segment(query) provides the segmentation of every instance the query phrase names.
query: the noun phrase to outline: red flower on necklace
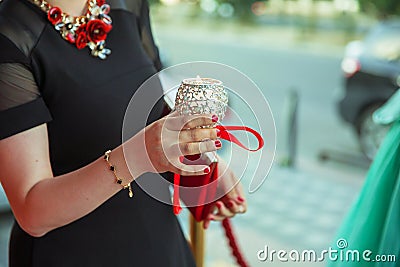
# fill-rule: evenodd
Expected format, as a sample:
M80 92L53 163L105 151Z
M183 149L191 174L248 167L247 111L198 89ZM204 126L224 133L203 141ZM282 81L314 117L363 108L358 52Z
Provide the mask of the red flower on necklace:
M75 35L71 33L67 33L65 36L65 38L68 42L72 44L76 42L76 40Z
M75 44L78 49L82 49L86 47L87 45L88 39L87 41L87 36L85 32L79 32L81 33L77 34L77 38L76 39Z
M100 6L100 7L105 4L105 0L96 0L98 6Z
M95 20L90 20L87 24L86 30L87 34L87 37L89 41L96 43L100 41L104 41L106 38L108 33L112 28L112 26L103 22L104 21L97 19L93 19Z
M48 20L54 25L61 21L62 19L62 10L60 8L56 7L52 7L48 12Z

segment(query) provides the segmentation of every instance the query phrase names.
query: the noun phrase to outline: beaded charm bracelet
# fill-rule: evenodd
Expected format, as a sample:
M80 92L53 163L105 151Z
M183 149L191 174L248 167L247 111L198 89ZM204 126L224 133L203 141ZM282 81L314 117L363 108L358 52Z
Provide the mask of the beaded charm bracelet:
M107 163L109 167L109 168L113 173L116 179L116 183L120 184L121 185L123 189L128 189L129 193L129 197L131 198L133 197L133 193L131 185L131 182L125 185L122 185L123 180L117 176L116 169L116 167L110 163L110 158L111 150L107 150L104 155L104 159Z

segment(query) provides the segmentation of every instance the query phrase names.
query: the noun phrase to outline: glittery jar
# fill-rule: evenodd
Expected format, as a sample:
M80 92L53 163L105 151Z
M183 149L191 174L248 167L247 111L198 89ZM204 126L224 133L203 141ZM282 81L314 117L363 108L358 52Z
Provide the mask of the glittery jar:
M192 78L183 80L178 90L175 101L175 109L182 115L207 114L214 114L218 116L219 120L222 120L225 115L228 103L228 96L222 82L218 80L210 78Z

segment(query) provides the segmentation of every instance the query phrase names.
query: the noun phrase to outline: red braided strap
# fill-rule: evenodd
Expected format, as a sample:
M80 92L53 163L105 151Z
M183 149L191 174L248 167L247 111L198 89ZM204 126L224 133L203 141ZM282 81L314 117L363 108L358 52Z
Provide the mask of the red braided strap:
M173 211L175 215L178 215L182 210L182 208L180 204L179 190L180 180L180 175L175 173L174 176L174 185L173 202Z
M231 224L229 219L227 218L222 221L222 225L225 231L225 234L228 239L230 247L231 247L232 254L235 258L237 263L240 267L249 267L249 266L245 260L240 250L233 232Z

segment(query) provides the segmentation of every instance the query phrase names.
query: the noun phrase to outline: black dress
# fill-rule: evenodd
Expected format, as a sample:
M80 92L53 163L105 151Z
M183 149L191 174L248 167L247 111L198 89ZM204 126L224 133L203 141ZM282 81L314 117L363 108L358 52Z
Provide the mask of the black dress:
M47 122L51 164L55 176L70 172L84 166L102 156L106 150L114 148L121 144L121 133L124 113L130 99L139 86L160 67L157 49L154 45L149 24L147 1L138 0L116 0L108 1L111 7L110 15L113 20L113 28L106 39L107 47L113 51L105 61L92 57L87 49L79 50L64 40L47 20L45 13L27 0L3 0L0 6L0 140ZM13 228L10 243L10 266L56 266L97 266L121 266L182 267L195 265L186 240L171 207L152 198L133 183L134 198L130 199L126 191L122 190L90 214L70 224L52 231L40 238L34 238L23 231L16 222ZM159 104L153 111L150 121L160 117L162 108ZM163 184L161 189L167 196L170 190ZM139 179L151 179L152 174L147 174Z

